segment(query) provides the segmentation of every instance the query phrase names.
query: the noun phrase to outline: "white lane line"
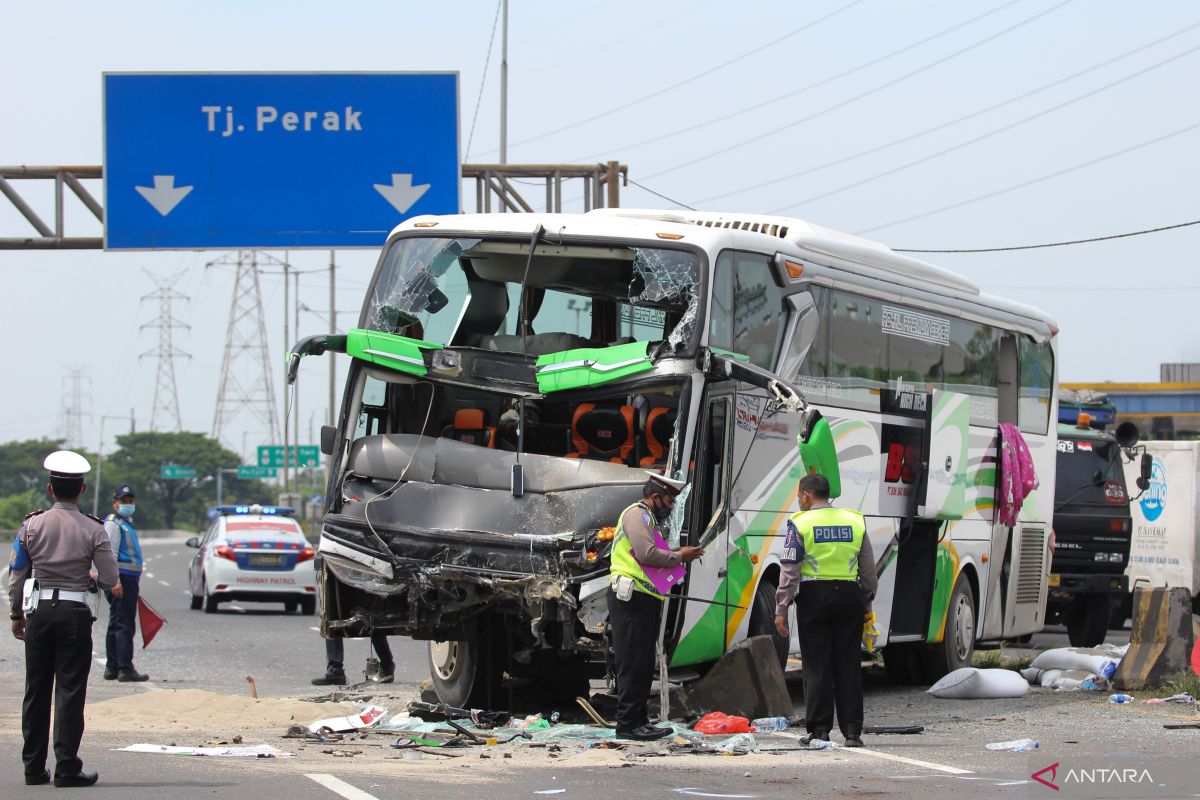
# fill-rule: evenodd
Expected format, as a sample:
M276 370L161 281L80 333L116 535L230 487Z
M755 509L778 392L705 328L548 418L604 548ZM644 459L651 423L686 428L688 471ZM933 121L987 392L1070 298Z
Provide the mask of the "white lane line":
M309 629L315 632L319 632L320 630L320 628L315 626L313 626Z
M106 665L106 660L102 658L97 657L93 659L97 663L104 665Z
M178 551L172 551L168 553L168 556L174 556L178 555Z
M188 595L190 596L191 592L187 590L183 590L183 594Z
M146 572L145 574L147 578L154 578L154 577L153 573Z
M938 771L954 775L966 775L975 774L970 770L966 770L955 767L905 757L864 748L839 748L839 752L850 754L860 754L872 756L882 759ZM785 736L789 738L800 739L802 735L782 732L776 732L776 735Z
M157 582L163 586L169 587L171 585L170 583L160 579Z
M227 605L227 608L239 612L245 612L245 609L239 606L235 605Z
M379 800L376 797L342 780L331 774L315 774L309 773L304 776L347 800Z

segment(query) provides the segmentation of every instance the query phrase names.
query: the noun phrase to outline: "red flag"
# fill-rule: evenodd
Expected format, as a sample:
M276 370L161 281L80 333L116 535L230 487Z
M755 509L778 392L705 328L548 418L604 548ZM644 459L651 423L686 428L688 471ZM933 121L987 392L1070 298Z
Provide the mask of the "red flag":
M1196 675L1200 676L1200 637L1198 637L1193 648L1190 660L1190 664L1193 671Z
M138 618L143 640L143 649L149 646L154 637L167 621L139 594L138 599Z

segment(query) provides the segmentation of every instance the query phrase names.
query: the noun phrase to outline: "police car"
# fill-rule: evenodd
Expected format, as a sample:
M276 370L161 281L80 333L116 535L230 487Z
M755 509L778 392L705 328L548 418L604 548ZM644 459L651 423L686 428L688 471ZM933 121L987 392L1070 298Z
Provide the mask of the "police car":
M222 601L282 602L287 612L299 610L306 615L315 614L317 591L314 564L315 550L308 543L298 523L290 517L293 509L277 506L241 505L216 507L209 512L215 520L203 536L190 538L186 545L198 549L189 566L189 581L192 609L215 613Z

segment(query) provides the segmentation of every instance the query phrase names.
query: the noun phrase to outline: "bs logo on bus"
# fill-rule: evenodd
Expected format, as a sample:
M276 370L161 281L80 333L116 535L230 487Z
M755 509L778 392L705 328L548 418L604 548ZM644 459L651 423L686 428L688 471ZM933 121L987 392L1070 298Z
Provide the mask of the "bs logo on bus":
M1168 486L1165 471L1160 460L1155 457L1153 464L1149 486L1139 502L1143 513L1147 521L1153 522L1159 518L1165 508L1167 497Z

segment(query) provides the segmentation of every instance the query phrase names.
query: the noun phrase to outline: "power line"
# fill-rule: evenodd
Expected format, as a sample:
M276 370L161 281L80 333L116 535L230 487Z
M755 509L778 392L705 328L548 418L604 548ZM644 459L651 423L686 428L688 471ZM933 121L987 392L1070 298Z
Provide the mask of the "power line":
M1192 226L1200 224L1200 220L1187 222L1130 232L1082 239L1028 245L986 248L954 249L934 249L890 248L895 252L940 254L956 254L1016 251L1058 247L1112 240L1144 235ZM1176 287L1180 288L1195 288L1193 287Z
M474 112L466 150L467 158L469 159L471 145L484 90L486 85L486 79L488 68L490 64L490 57L494 43L496 30L503 0L498 0L490 39L486 58L485 59L479 92Z
M760 54L769 48L841 14L865 0L850 0L852 1L825 15L768 42L753 48L717 65L643 96L569 124L514 143L514 147L540 140L594 121L639 104L681 87L734 64L754 55Z
M967 46L893 79L803 117L799 119L687 161L645 176L649 179L679 170L741 148L782 132L787 131L896 85L1004 36L1049 14L1075 1L1063 0L1055 5L1022 20L998 32L985 37Z
M675 200L640 183L631 178L627 178L628 182L640 188L649 193L667 201L677 206L690 210L695 211L695 208L679 201Z
M918 165L928 162L1049 115L1162 67L1168 64L1200 51L1200 44L1187 50L1077 96L1005 125L956 144L873 175L809 197L770 212L775 213L805 205L853 189L858 188L885 177L893 175Z
M985 12L900 48L837 73L805 85L789 92L726 114L667 133L619 147L611 148L610 152L626 152L631 149L699 130L785 100L828 84L883 62L928 43L998 12L1023 0L1010 0ZM603 154L593 153L572 161L588 161Z
M1051 89L1145 51L1200 27L1200 23L1195 23L1180 30L1068 75L1030 90L945 122L858 152L752 185L693 201L698 205L738 194L760 189L853 161L940 131Z
M857 231L855 235L861 235L952 210L1014 191L1074 172L1153 145L1200 128L1200 122L1154 138L1107 154L1058 171L958 202L930 210L904 218Z

